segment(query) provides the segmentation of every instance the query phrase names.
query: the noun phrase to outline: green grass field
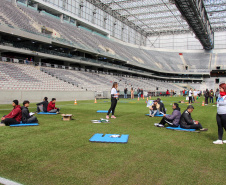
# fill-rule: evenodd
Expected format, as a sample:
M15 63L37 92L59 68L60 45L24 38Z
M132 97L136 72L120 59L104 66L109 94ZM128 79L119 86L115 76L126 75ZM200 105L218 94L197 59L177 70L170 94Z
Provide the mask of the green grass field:
M0 176L24 184L34 185L81 184L175 184L226 184L226 144L222 145L215 145L211 142L217 139L216 108L215 104L210 104L204 107L200 106L204 98L200 98L199 103L194 104L195 109L192 114L193 119L199 120L205 128L210 129L206 132L197 133L185 132L179 132L153 126L154 123L159 122L161 118L151 118L144 115L148 113L145 100L128 100L120 99L117 106L115 115L117 119L110 119L111 123L93 124L90 120L95 119L104 118L106 114L99 114L95 112L98 110L107 110L110 106L110 100L97 100L97 105L93 101L78 101L78 105L74 105L74 102L57 102L57 106L61 108L61 113L72 113L75 119L69 122L62 121L61 115L37 115L41 126L33 127L0 127ZM94 133L115 134L129 134L129 139L128 144L92 143L88 141ZM167 109L167 114L172 112L172 103L177 102L183 98L179 97L169 97L167 98L162 98ZM6 114L12 109L12 105L0 105L0 116ZM180 104L181 111L185 110L187 104ZM35 111L35 104L30 104L30 111Z

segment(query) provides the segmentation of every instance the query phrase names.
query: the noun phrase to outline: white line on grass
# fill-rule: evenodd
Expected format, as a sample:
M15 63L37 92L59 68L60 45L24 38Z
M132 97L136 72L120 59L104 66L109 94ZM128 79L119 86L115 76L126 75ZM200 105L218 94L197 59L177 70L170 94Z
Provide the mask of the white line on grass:
M22 185L22 184L9 180L4 178L0 177L0 184L7 185Z

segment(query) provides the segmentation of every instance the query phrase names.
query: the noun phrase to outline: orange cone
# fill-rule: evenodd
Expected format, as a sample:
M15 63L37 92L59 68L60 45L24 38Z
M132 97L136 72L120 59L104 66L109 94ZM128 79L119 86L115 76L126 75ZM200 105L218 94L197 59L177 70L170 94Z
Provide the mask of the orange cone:
M75 105L77 105L77 102L75 98L74 106Z
M138 96L138 100L139 102L139 98Z
M97 103L96 98L95 99L94 103Z
M144 100L144 95L143 98Z
M202 103L202 106L204 106L204 100Z
M149 100L147 96L147 102Z

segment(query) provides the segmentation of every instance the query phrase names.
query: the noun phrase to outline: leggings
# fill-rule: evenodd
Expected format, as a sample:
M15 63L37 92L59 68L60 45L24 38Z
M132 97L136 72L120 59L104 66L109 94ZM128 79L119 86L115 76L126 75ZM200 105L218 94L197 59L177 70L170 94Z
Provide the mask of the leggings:
M111 98L111 106L109 110L108 111L107 115L109 115L112 110L112 115L114 115L114 113L117 103L117 99L115 98Z
M226 114L217 114L216 116L218 128L218 139L221 140L222 140L223 136L223 128L224 128L226 132Z
M192 103L192 96L189 96L189 103Z

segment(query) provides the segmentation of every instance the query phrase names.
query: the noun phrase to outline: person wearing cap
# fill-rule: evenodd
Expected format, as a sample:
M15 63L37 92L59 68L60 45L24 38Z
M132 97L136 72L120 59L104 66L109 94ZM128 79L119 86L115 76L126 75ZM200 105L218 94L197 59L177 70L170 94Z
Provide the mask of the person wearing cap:
M154 117L157 112L159 112L160 105L158 104L157 100L154 100L152 105L150 107L149 105L150 112L149 117Z
M47 112L48 102L49 104L48 99L47 97L44 97L43 102L38 103L36 104L37 106L37 112Z
M2 117L1 120L1 122L0 126L7 126L15 124L20 124L20 123L22 116L21 106L19 104L18 100L13 100L12 107L13 105L13 110L7 115Z
M219 90L220 92L217 101L217 115L216 115L218 130L218 140L217 140L212 143L216 144L221 144L226 143L226 140L222 140L223 138L223 130L224 128L226 132L226 84L224 83L223 83L219 85Z
M190 129L199 129L201 131L207 131L208 129L202 127L202 124L201 126L200 122L197 121L192 119L191 114L193 112L194 108L192 105L189 105L186 110L185 110L181 116L180 120L180 124L181 128Z
M164 104L162 103L160 98L157 98L157 102L160 106L159 111L162 113L166 114L166 112Z
M26 99L23 103L23 107L21 108L22 112L22 123L38 123L38 121L36 117L35 116L31 116L29 112L29 108L28 110L29 104L30 102L27 100Z

